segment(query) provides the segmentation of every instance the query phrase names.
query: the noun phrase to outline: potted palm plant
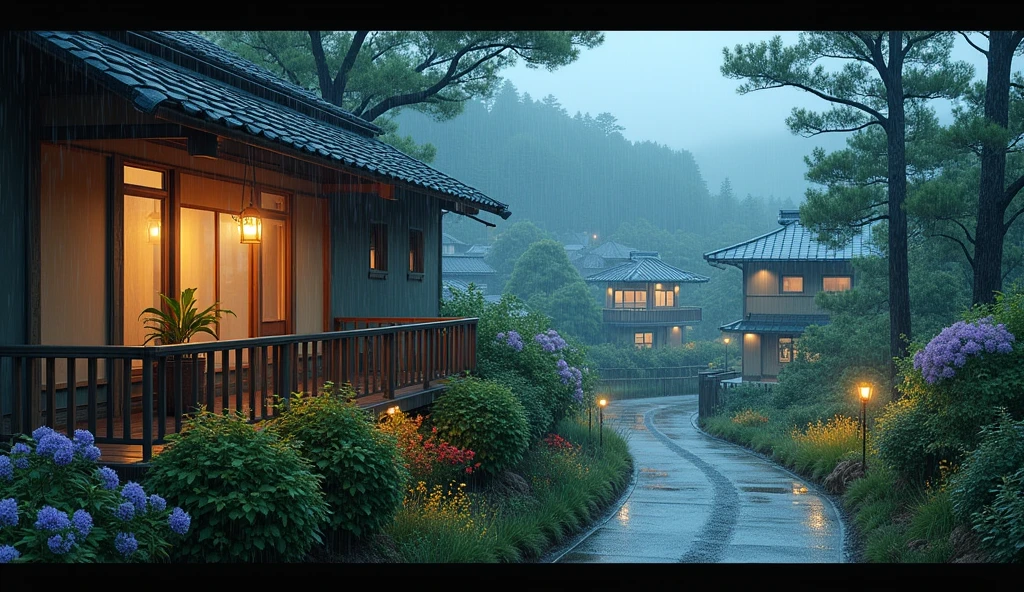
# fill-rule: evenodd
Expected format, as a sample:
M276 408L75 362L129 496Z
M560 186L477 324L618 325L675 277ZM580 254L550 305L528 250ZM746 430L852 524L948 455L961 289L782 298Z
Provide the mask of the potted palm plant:
M153 307L147 308L140 313L139 318L148 315L143 321L148 332L143 345L156 341L163 345L188 343L192 337L200 333L207 333L217 340L218 336L213 327L219 328L219 323L223 314L230 314L236 316L233 311L219 308L219 303L216 302L204 310L198 311L195 296L196 288L187 288L181 294L180 300L159 294L167 307L166 311ZM182 367L182 398L185 409L190 409L196 405L197 400L201 400L204 381L200 380L200 388L198 393L192 393L193 373L198 373L201 377L205 370L205 358L193 353L168 357L167 370L167 386L166 397L168 414L173 414L175 410L174 396L176 371L175 366L180 363Z

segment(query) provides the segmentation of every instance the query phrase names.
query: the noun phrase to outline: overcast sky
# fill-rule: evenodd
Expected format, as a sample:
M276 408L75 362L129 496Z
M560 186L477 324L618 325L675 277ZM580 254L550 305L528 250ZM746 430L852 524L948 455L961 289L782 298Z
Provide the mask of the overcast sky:
M651 141L693 153L710 191L716 194L724 177L729 177L736 195L788 197L799 203L808 184L802 177L806 168L802 160L816 145L832 150L844 147L846 134L828 134L808 139L792 135L784 123L794 105L822 111L830 104L803 91L787 88L766 90L740 95L735 92L741 81L725 78L720 71L723 47L766 40L778 33L787 46L797 41L797 31L607 31L602 46L583 51L576 62L552 72L519 65L503 73L522 92L528 93L534 101L553 94L569 114L609 112L625 129L622 133L630 141ZM955 57L975 64L976 76L984 73L984 57L959 38ZM1014 66L1019 70L1019 57Z

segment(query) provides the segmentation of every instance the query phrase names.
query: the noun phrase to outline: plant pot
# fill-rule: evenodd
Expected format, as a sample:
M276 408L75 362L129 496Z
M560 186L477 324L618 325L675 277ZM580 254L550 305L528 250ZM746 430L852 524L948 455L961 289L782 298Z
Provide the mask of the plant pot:
M166 367L167 389L165 394L166 400L166 411L167 415L173 415L176 410L175 390L177 365L181 364L183 414L194 412L198 405L204 403L204 398L206 379L205 375L206 363L205 357L183 357L179 359L172 356L167 359ZM193 379L194 373L199 373L199 388L197 392L193 392Z

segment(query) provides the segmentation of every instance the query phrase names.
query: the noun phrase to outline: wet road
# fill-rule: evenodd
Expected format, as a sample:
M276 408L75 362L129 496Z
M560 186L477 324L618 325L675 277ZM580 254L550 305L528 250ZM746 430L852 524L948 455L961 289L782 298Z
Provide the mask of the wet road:
M840 514L831 500L797 475L740 447L705 434L697 428L697 395L616 401L605 410L605 429L618 430L627 440L635 460L634 478L623 498L596 525L547 558L550 563L841 563L848 561L844 545L845 528Z

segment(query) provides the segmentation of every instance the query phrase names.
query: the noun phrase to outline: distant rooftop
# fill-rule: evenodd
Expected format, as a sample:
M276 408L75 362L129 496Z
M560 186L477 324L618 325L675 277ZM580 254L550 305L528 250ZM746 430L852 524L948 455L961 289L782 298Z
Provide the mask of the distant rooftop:
M636 249L616 242L608 241L591 250L591 253L605 259L628 259L630 256L630 252L635 251Z
M482 256L450 255L442 255L442 275L469 275L496 274L495 270L485 262Z
M753 261L807 261L850 260L857 257L879 254L870 244L870 226L865 226L859 234L853 237L847 245L840 249L832 249L816 240L815 233L802 226L799 221L799 212L795 210L780 210L779 221L782 227L763 235L737 244L703 254L704 259L710 263L734 264Z
M709 281L708 277L682 270L662 262L657 251L634 251L629 254L629 261L587 277L585 281L593 283L602 282L672 282L701 283Z

